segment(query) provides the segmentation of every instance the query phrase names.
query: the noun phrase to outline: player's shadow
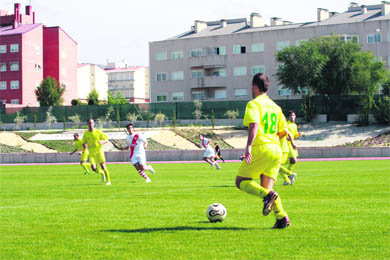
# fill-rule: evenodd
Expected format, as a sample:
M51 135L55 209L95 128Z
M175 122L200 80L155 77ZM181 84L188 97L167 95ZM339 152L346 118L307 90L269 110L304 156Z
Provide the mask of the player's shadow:
M231 227L202 227L182 226L177 226L175 227L154 228L130 229L119 229L105 230L101 230L101 232L109 232L130 233L144 233L159 232L163 231L170 232L180 231L193 230L199 231L206 230L218 230L225 231L232 230L236 231L243 230L251 230L252 228Z

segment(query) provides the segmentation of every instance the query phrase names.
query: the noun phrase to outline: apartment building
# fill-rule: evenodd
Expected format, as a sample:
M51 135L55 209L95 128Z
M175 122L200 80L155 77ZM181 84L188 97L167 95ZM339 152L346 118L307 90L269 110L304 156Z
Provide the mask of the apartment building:
M107 100L108 84L108 79L107 74L105 70L99 66L95 64L79 64L78 66L77 73L78 77L77 78L77 83L78 87L77 92L77 98L82 100L86 100L88 95L92 90L96 90L99 95L99 100L103 101Z
M115 96L119 92L121 92L122 96L129 100L129 102L134 103L146 103L150 101L149 94L149 68L141 66L127 66L127 64L107 63L107 67L105 70L108 76L108 90Z
M22 15L21 4L15 2L14 7L14 14L10 14L6 11L0 9L0 100L8 106L37 106L38 104L34 91L44 78L48 76L55 78L61 84L65 84L64 104L70 104L77 91L77 43L59 27L47 27L39 23L35 23L35 12L32 11L32 5L27 5L25 9L25 14Z
M250 18L228 19L206 22L197 20L189 31L180 34L166 40L151 42L149 46L151 102L165 102L192 101L196 99L213 101L222 100L239 100L251 98L251 88L250 83L254 74L261 72L267 74L270 78L272 87L269 92L269 96L274 99L300 98L279 85L275 76L278 64L275 59L276 52L288 46L298 46L302 41L321 36L338 35L347 41L359 41L363 50L371 51L390 66L390 2L383 1L376 5L362 5L352 2L344 13L331 12L323 8L317 8L317 20L313 22L301 23L293 23L277 17L272 17L268 25L259 13L251 13Z

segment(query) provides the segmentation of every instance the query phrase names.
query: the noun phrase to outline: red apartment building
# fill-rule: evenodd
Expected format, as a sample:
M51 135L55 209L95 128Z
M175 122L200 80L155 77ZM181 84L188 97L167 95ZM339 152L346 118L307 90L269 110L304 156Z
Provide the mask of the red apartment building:
M35 23L35 13L30 5L26 6L25 14L22 14L20 3L14 4L14 14L8 15L6 11L0 10L0 100L4 103L14 106L28 106L32 107L38 105L34 91L41 81L48 76L51 76L66 87L64 97L64 105L70 104L72 99L77 96L77 43L59 27L47 27L42 24Z

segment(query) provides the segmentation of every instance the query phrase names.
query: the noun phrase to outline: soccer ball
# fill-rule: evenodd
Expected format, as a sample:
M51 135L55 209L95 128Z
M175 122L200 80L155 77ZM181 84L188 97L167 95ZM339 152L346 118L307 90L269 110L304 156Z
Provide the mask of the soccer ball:
M221 222L226 218L227 212L226 208L221 204L219 203L213 203L207 208L206 215L208 218L210 222Z

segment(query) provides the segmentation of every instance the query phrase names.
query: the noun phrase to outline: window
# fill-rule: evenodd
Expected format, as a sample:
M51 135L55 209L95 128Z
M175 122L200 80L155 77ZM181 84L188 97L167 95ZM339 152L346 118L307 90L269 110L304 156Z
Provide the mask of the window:
M226 55L226 47L224 46L221 46L213 48L213 55Z
M19 99L11 99L11 104L19 104Z
M160 93L162 94L158 94L156 98L157 102L166 102L167 100L167 94L165 93Z
M276 46L277 51L283 50L285 48L289 46L290 46L290 41L281 41L277 42L277 48Z
M202 91L192 91L191 94L192 99L195 100L203 100L204 98L204 92Z
M379 33L375 33L377 34L371 34L367 35L367 43L377 43L381 42L381 34Z
M7 49L7 45L0 45L0 53L6 53Z
M10 63L10 71L19 71L19 63L17 62L12 62L14 63Z
M299 87L298 90L301 94L303 94L307 95L309 93L308 88L304 87L304 88Z
M172 76L171 74L172 78L170 79L175 80L184 80L184 72L182 71L178 71L176 72L172 72Z
M359 35L353 34L349 35L344 35L344 41L347 42L353 42L358 43L359 41Z
M13 81L11 81L10 88L11 89L19 89L19 81L17 80Z
M171 58L172 60L176 60L183 59L184 55L183 56L183 51L175 51L171 53Z
M224 68L218 68L220 69L216 69L213 73L214 76L219 77L226 77L226 69Z
M234 67L233 74L235 76L246 76L247 74L247 70L245 66L241 67Z
M241 54L246 53L246 47L242 45L233 45L233 54Z
M254 43L253 45L252 43L251 50L253 52L264 52L264 43Z
M184 99L184 92L173 92L172 95L172 100L175 101L183 101Z
M19 44L11 44L10 47L10 52L19 52Z
M203 71L201 70L192 70L191 73L191 77L192 79L199 78L203 78Z
M223 99L227 98L227 96L226 89L221 89L219 90L215 90L215 99Z
M0 90L6 90L7 88L7 82L5 81L0 81Z
M279 96L287 96L291 95L291 90L289 89L283 89L283 87L281 86L279 86L278 93Z
M258 73L265 73L265 66L263 65L256 65L252 67L252 75L254 75Z
M167 52L159 52L155 54L155 59L158 61L167 60Z
M202 56L202 49L194 49L190 50L190 56L193 57Z
M164 73L157 73L156 76L156 81L166 81L167 79L167 73L163 72Z
M7 67L6 63L0 63L0 72L7 71Z
M235 97L246 97L248 96L247 91L247 89L235 89L234 92Z

